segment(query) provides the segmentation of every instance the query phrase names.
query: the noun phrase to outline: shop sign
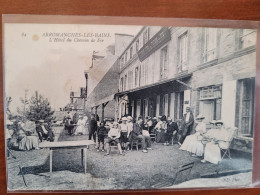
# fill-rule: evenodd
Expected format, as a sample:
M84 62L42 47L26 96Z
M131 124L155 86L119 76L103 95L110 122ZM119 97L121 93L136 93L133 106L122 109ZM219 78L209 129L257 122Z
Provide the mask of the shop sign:
M168 27L163 27L160 31L147 42L137 53L140 60L141 61L145 60L148 57L155 51L160 48L160 47L166 43L171 40L171 36L170 31Z

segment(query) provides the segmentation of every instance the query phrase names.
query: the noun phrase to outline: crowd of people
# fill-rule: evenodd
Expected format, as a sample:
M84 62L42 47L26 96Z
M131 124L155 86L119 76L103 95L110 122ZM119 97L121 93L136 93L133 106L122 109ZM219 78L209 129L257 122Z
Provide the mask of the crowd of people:
M54 140L54 133L53 131L50 123L46 121L42 120L33 121L27 120L21 121L23 120L7 120L6 124L7 126L6 131L7 147L11 149L26 151L25 150L39 149L39 142L48 141L53 142Z
M105 156L109 155L111 144L118 146L120 155L124 155L127 150L130 150L133 143L140 143L142 152L145 153L152 149L152 142L160 143L166 146L173 144L178 144L180 145L179 149L187 151L193 156L201 157L203 163L207 161L216 164L221 160L221 155L220 146L225 146L230 140L231 132L230 128L225 128L222 121L212 121L209 129L204 121L205 117L201 115L195 117L191 111L190 107L186 107L186 112L181 119L175 121L171 118L164 115L152 118L148 116L143 119L140 115L136 119L130 116L123 116L118 122L111 120L98 122L94 114L92 115L88 126L89 140L93 139L96 143L96 147L97 151L106 151ZM80 116L80 118L84 118L84 116ZM78 127L76 129L77 132Z
M144 118L141 116L137 117L136 119L130 116L124 116L117 122L112 119L99 122L97 116L92 114L89 119L87 115L76 113L72 116L69 111L64 118L65 128L68 131L69 135L81 135L88 134L88 139L96 141L96 148L98 152L101 151L106 152L105 155L108 156L112 145L117 146L119 150L120 155L125 155L125 151L132 149L134 144L137 148L141 144L141 152L146 153L152 149L152 142L156 143L160 143L166 146L173 144L178 144L180 145L179 149L187 151L193 156L201 157L202 158L201 162L210 162L216 164L221 160L221 153L220 148L228 147L227 145L233 132L230 128L225 128L222 121L211 121L211 128L207 128L204 121L205 117L201 115L195 117L191 111L190 107L186 107L186 112L181 119L175 121L171 118L164 115L152 118L148 116ZM39 149L39 142L46 141L54 141L54 134L50 123L44 120L30 121L14 121L14 122L7 120L7 141L8 147L23 150Z

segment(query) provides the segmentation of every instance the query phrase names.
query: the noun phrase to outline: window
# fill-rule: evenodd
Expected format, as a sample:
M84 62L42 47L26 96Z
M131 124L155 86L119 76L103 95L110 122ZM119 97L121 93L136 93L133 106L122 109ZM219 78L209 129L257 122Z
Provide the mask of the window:
M160 64L160 78L163 79L167 78L168 74L168 50L167 46L165 47L162 49L161 48Z
M143 45L144 45L148 42L149 38L149 28L148 28L144 31L143 36Z
M217 41L217 29L211 28L207 28L206 30L205 28L204 40L205 40L204 44L203 61L204 63L212 60L216 59L216 55Z
M159 94L156 98L156 116L158 117L160 113L160 96Z
M133 71L129 71L128 74L128 89L132 89L133 79Z
M163 98L163 114L166 116L168 116L168 94L165 94Z
M124 65L124 55L121 59L121 67L125 66Z
M247 47L252 46L256 44L256 30L248 29L243 29L242 31L241 29L240 44L240 49L242 49Z
M222 97L222 86L211 86L203 88L200 91L200 103L199 112L205 116L205 122L208 123L213 120L219 120L221 119L221 115Z
M188 39L187 32L186 32L178 38L179 53L178 58L178 72L181 72L187 70L187 59L188 43Z
M133 55L133 45L130 49L130 59L132 59Z
M135 69L135 87L138 87L139 85L139 70L137 66Z
M137 39L136 44L136 51L140 50L139 49L139 39Z
M125 75L124 82L124 90L127 90L127 75Z
M144 117L147 117L148 115L148 99L144 99L143 104L144 102Z
M253 137L254 121L254 97L255 79L253 78L247 78L249 79L245 79L238 81L239 99L239 103L238 107L239 111L238 118L238 124L239 134L242 136L249 137Z
M124 91L124 81L123 76L120 80L120 85L121 83L120 88L121 89L119 90Z
M134 101L131 102L132 112L132 117L134 117L135 109L134 105Z
M128 53L127 51L125 54L125 63L126 65L128 58L127 60L128 55L127 57Z
M137 104L136 113L136 117L139 117L141 114L141 100L139 100L141 99L137 100Z

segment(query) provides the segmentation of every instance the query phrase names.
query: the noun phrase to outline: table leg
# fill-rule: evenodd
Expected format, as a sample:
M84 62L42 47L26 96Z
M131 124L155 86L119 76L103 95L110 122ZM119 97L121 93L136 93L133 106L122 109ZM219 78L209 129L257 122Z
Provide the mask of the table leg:
M50 149L50 173L52 173L52 157L53 151L54 150Z
M86 175L87 167L87 148L82 149L84 150L84 172Z
M81 149L81 161L82 167L84 165L84 161L83 156L84 156L83 149Z

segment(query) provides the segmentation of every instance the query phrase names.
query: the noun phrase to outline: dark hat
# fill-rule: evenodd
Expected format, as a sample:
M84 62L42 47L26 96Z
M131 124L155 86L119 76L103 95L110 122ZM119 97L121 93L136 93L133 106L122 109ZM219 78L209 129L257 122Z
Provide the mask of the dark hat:
M166 121L166 116L164 114L161 118L162 121Z

